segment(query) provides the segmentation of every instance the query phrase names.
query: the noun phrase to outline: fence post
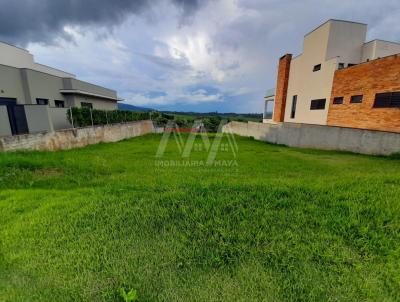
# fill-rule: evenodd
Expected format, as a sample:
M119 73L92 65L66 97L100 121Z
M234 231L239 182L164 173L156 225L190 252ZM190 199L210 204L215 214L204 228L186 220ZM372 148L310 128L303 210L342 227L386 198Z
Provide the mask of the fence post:
M73 115L72 111L72 107L71 106L69 110L70 112L70 116L71 120L72 128L76 128L74 126Z
M88 108L90 109L90 115L91 119L92 127L94 127L94 123L93 119L92 108Z

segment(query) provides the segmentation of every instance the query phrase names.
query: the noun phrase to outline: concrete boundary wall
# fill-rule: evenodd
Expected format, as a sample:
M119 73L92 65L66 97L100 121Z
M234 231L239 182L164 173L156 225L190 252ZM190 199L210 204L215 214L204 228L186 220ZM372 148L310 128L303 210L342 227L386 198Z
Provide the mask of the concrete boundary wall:
M69 108L48 107L50 119L53 126L54 130L63 130L72 128L72 124L68 121L67 116Z
M53 125L50 119L49 112L49 107L46 105L25 105L24 108L28 126L29 133L35 133L48 131L50 132L54 131Z
M385 132L338 127L317 125L288 123L274 124L270 124L250 122L246 123L238 122L231 122L223 127L223 132L230 132L242 136L253 137L258 140L266 141L271 143L287 145L291 147L312 148L317 149L347 151L364 154L377 155L389 155L395 153L400 152L400 133Z
M142 121L119 124L80 128L63 130L54 132L46 132L31 134L2 137L0 139L0 151L33 150L53 151L69 149L81 147L102 142L115 142L134 137L143 135L154 132L154 127L152 121L146 120L147 121Z

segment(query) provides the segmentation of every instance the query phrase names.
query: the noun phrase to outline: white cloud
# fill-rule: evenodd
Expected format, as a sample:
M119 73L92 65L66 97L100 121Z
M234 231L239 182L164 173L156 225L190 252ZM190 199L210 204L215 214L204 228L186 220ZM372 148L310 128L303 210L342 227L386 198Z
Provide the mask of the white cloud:
M177 7L165 1L153 7L151 13L144 17L132 16L111 32L103 28L68 26L63 29L74 39L74 43L60 36L56 45L50 46L35 43L29 45L29 50L36 55L39 62L61 68L76 74L84 80L91 81L117 90L122 98L126 98L132 104L148 106L169 105L176 109L182 104L215 104L215 108L222 111L261 112L264 92L275 85L277 60L284 53L290 52L295 54L301 52L303 35L327 19L331 18L346 19L370 23L370 38L399 39L400 28L400 13L397 1L391 0L378 2L365 0L361 7L358 1L350 0L337 5L337 1L331 0L280 1L272 0L211 0L183 23ZM161 96L152 92L163 92Z
M155 97L151 97L145 94L137 93L133 93L128 95L127 103L140 106L157 105L180 104L180 103L191 104L198 104L212 102L221 102L224 100L222 99L223 95L221 94L207 94L204 90L200 90L194 92L190 94L175 94L171 96L165 95Z

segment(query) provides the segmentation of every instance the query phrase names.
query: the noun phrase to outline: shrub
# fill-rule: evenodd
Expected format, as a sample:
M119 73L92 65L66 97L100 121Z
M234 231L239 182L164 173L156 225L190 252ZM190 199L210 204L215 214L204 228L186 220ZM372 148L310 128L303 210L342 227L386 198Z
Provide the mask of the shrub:
M206 127L207 132L214 133L218 132L218 129L222 119L218 116L213 116L211 117L204 118L202 119L205 129Z
M167 124L169 120L174 120L174 116L172 115L167 114L159 112L152 112L151 114L151 118L156 126L159 127L165 127Z

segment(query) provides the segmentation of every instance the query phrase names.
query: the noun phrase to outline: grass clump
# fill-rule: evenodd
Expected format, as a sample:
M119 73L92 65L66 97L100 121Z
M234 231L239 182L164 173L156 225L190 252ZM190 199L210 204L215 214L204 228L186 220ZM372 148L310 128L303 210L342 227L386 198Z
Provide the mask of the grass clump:
M81 149L57 152L23 152L0 154L0 301L54 301L54 296L60 301L115 301L128 298L129 290L121 297L120 288L135 288L140 301L399 301L400 283L400 160L328 151L304 150L266 144L245 138L236 138L239 149L235 166L157 166L155 156L161 135L149 135L113 144L102 144ZM176 144L171 141L162 160L177 161L182 159ZM189 160L205 160L208 154L196 147ZM217 153L217 160L233 159L230 152L222 151Z

